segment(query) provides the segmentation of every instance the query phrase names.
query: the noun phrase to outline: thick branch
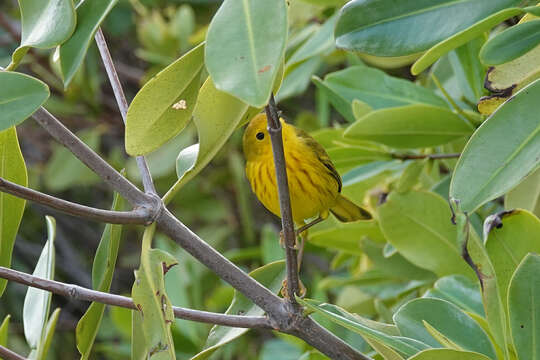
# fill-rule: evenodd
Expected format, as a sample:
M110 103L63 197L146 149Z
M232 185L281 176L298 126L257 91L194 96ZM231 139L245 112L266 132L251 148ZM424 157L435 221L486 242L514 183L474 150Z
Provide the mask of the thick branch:
M130 211L111 211L94 208L66 201L17 184L4 179L0 177L0 191L7 193L26 200L32 201L57 210L70 215L112 224L146 224L152 221L151 213L148 208L140 208Z
M268 131L270 135L272 146L278 189L282 223L282 235L284 238L286 257L287 273L287 294L289 299L292 303L296 303L295 294L299 296L299 285L298 268L296 252L294 248L296 237L294 229L287 176L282 135L282 129L273 94L272 93L269 103L266 107L266 112L268 124Z
M462 153L450 153L446 154L392 154L392 158L396 159L405 160L429 159L433 160L440 159L444 159L459 158L461 154Z
M95 39L99 50L111 85L120 111L124 124L126 123L126 119L128 107L128 104L120 82L117 73L104 37L101 28L99 28L95 35ZM146 192L156 194L156 190L148 166L144 157L139 155L136 160L141 176L144 188Z
M5 347L0 345L0 358L7 360L27 360L24 357L12 351Z
M4 267L0 267L0 278L2 278L29 286L41 289L76 300L92 301L114 306L122 307L132 309L137 309L131 298L97 291L71 284L67 284L52 280L44 279L28 274ZM177 318L194 321L235 327L252 328L271 328L269 320L265 317L259 316L250 316L228 315L177 307L173 307L174 314Z
M152 201L150 197L145 194L124 177L91 149L57 119L44 108L40 107L32 116L52 137L71 151L77 158L98 175L112 188L118 192L134 206L147 206ZM157 200L152 208L156 210L159 208Z

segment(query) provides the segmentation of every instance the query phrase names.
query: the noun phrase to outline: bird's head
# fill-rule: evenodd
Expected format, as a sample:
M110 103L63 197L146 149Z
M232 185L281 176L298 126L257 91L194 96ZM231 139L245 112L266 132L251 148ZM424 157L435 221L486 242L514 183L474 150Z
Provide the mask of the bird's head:
M267 118L265 114L261 113L254 117L247 126L243 136L243 150L247 161L251 161L269 156L272 156L272 152L271 143L267 128Z

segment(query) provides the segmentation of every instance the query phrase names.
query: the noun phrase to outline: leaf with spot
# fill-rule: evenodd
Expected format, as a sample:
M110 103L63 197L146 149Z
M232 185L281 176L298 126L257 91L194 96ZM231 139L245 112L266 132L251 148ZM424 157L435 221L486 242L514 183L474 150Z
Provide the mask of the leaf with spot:
M145 229L141 253L141 260L139 269L135 271L135 280L132 290L132 298L139 312L136 316L140 316L145 343L144 347L147 358L156 360L175 359L174 343L171 332L171 325L174 320L172 305L165 290L164 276L168 269L178 263L175 257L162 250L150 248L155 229L155 224Z
M536 109L540 91L540 79L521 90L494 113L477 129L466 145L455 167L450 186L450 197L459 201L459 208L465 212L472 212L485 203L506 193L518 184L540 165L540 119L532 109Z
M192 114L195 108L200 84L200 75L204 62L204 45L201 44L161 71L143 86L131 103L127 112L125 142L126 152L131 155L144 155L157 149L180 133L191 119Z
M206 38L205 63L208 71L217 88L235 97L252 106L261 107L267 103L284 56L287 33L287 8L285 0L225 0L211 21Z
M518 359L536 360L540 359L540 278L538 275L540 272L540 255L530 253L524 258L515 272L510 283L508 297L508 307L511 332ZM537 238L540 235L536 233Z
M19 198L0 191L0 265L9 268L11 264L12 253L15 240L20 224L24 210L25 204L25 200ZM15 126L0 132L0 177L23 186L27 186L28 180L26 166L20 149ZM1 296L7 284L6 279L0 279L0 296Z

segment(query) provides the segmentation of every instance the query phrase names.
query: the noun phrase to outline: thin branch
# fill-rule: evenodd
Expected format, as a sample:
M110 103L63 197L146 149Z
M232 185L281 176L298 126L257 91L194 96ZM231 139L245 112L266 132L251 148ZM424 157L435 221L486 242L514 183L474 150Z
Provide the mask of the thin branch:
M265 109L268 123L268 131L271 139L278 189L282 223L282 235L284 238L286 257L287 273L287 297L291 303L296 304L295 296L299 295L299 282L297 258L295 248L295 242L296 238L294 229L287 176L287 172L284 153L282 134L282 128L279 117L273 94L272 93L269 102Z
M440 159L444 159L459 158L461 155L461 153L450 153L446 154L392 154L391 156L395 159L406 160L429 159L433 160Z
M11 38L17 42L20 42L21 39L20 32L11 22L11 20L6 17L1 11L0 13L0 27L4 28L4 29L11 37Z
M35 202L60 211L70 215L112 224L146 224L152 221L151 214L148 208L138 208L131 211L112 211L99 209L78 204L57 198L17 184L4 179L0 177L0 191L10 194L23 199Z
M99 27L95 35L95 40L102 58L103 62L105 68L111 85L120 111L124 124L126 124L126 119L128 107L127 101L114 64L101 29ZM144 156L136 156L136 162L140 172L144 189L148 193L156 194L154 183Z
M0 267L0 278L2 278L32 287L48 291L75 300L92 301L114 306L137 310L137 309L131 298L123 296L88 289L80 286L41 278L25 273L3 267ZM270 322L265 316L251 316L229 315L196 310L188 309L177 307L173 307L175 317L182 319L213 324L235 327L252 328L271 328Z
M461 109L444 88L434 73L431 73L431 77L433 81L438 88L443 94L446 99L458 114L460 114L469 125L474 128L473 124L473 120L465 113L463 109Z
M145 194L117 171L91 149L57 119L44 108L40 107L32 116L52 137L71 151L77 158L98 175L112 188L118 192L134 206L142 206L146 207L153 202L152 198ZM151 208L157 211L158 207L156 199L156 205Z
M24 357L16 353L5 347L0 345L0 358L7 360L27 360Z

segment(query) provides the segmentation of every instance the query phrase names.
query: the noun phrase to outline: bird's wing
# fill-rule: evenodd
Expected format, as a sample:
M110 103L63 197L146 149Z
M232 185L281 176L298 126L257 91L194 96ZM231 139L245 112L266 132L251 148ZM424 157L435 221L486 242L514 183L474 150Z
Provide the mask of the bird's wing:
M329 174L335 179L338 185L338 192L341 192L342 186L342 182L339 174L335 168L330 158L324 148L311 136L303 130L295 127L295 131L297 136L311 149L312 149L319 161L329 170Z

